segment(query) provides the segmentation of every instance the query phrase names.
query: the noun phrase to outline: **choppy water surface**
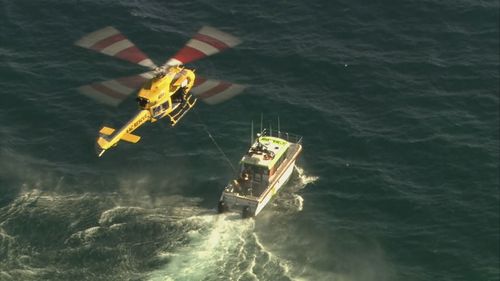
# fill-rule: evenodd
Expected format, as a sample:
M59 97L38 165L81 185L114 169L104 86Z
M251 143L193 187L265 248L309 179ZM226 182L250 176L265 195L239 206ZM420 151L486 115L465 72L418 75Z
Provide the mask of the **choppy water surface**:
M161 1L1 1L0 45L0 249L0 280L329 280L348 281L413 280L499 280L499 27L499 3L494 1L412 1L365 3L358 1L275 2L193 1L165 3ZM200 104L174 130L165 123L148 124L137 132L143 137L138 145L122 144L99 159L94 154L94 140L101 124L118 125L128 119L136 107L132 98L117 108L103 107L74 90L79 85L143 72L141 67L72 46L74 41L87 33L113 24L159 64L173 54L203 25L211 25L240 37L245 42L234 49L192 64L199 75L249 85L242 95L216 107ZM274 127L279 114L282 129L304 136L304 150L290 183L256 219L242 220L236 215L215 215L215 207L221 191L233 172L205 132L200 119L235 165L248 146L251 120L259 121L261 112Z

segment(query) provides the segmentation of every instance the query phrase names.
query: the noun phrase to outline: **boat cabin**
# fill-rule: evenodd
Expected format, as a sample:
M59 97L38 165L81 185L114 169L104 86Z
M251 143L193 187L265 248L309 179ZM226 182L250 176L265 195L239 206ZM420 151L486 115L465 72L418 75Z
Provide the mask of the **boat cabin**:
M233 185L235 189L234 191L242 195L247 196L259 197L269 185L277 174L281 171L281 165L286 158L287 153L290 143L279 138L268 136L262 136L257 138L256 142L252 145L248 151L243 157L240 162L239 176L235 181Z

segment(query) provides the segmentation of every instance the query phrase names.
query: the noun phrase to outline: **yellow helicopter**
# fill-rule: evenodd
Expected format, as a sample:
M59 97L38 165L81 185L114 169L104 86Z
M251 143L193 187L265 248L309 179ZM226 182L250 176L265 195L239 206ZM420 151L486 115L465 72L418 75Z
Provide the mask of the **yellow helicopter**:
M141 137L131 133L147 121L155 122L168 116L171 126L175 126L179 121L196 103L198 98L209 104L215 104L226 100L238 94L243 90L244 86L223 81L213 80L197 77L192 69L184 68L184 64L212 55L237 45L241 42L238 38L212 27L204 26L178 52L163 65L159 67L119 31L111 25L87 35L76 41L75 45L132 62L153 69L151 71L137 75L89 84L78 88L81 93L96 100L109 105L117 106L140 87L136 100L140 110L124 125L118 130L105 126L100 129L96 144L96 152L99 157L108 149L117 145L120 140L137 143Z

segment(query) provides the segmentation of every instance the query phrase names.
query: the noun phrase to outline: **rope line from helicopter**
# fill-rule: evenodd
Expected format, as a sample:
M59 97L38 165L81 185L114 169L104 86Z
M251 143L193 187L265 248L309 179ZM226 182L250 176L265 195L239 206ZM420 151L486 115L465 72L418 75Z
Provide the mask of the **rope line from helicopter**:
M228 157L227 156L222 149L218 144L208 129L208 128L201 119L197 112L195 110L194 112L197 117L199 122L213 143L217 148L228 164L229 164L232 169L234 173L236 173L236 169L235 168Z

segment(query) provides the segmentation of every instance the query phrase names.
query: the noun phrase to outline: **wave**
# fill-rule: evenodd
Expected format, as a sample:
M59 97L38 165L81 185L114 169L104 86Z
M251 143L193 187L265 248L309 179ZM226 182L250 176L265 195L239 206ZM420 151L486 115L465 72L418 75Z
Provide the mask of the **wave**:
M163 252L158 254L162 257L168 257L171 261L163 268L151 273L148 280L152 281L179 280L289 280L287 262L281 259L266 249L255 232L255 219L242 220L239 214L223 214L221 215L206 215L190 217L186 219L200 227L189 232L190 243L185 247L175 252Z

